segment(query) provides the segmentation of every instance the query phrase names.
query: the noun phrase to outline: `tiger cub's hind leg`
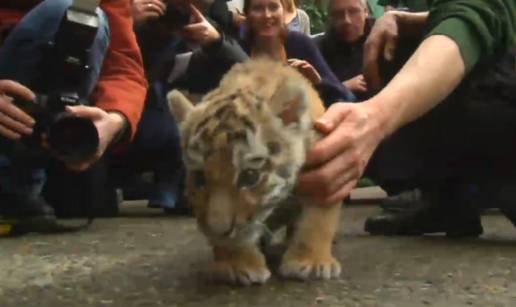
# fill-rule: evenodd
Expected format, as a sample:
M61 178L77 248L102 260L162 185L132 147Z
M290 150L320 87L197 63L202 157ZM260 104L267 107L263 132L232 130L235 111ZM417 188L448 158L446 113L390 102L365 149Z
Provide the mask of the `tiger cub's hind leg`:
M270 278L271 274L267 267L265 258L257 246L249 245L250 246L230 247L214 247L213 249L215 260L208 271L208 279L214 282L227 284L248 286L254 284L264 284Z
M323 207L307 205L303 208L303 212L297 225L296 230L284 255L279 270L281 275L288 278L303 279L313 278L318 279L327 279L336 278L340 275L341 269L341 265L334 257L332 253L332 245L338 224L341 204L337 204L330 207Z

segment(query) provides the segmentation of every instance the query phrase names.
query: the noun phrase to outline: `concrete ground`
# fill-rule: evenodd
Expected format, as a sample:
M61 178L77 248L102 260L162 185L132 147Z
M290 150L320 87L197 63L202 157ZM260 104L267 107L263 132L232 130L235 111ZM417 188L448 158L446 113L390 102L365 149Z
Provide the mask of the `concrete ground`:
M32 234L18 238L0 239L0 306L39 306L265 306L516 306L516 244L516 231L504 217L493 213L483 217L485 233L480 239L453 240L438 236L414 237L370 237L362 231L364 219L378 210L375 206L359 205L345 208L342 217L342 224L335 250L344 268L341 279L328 282L298 282L281 280L274 276L266 285L245 288L208 285L200 277L199 271L209 260L210 254L203 238L197 231L193 219L164 216L159 210L146 208L142 202L123 205L121 217L113 219L97 219L89 230L73 234L51 235Z

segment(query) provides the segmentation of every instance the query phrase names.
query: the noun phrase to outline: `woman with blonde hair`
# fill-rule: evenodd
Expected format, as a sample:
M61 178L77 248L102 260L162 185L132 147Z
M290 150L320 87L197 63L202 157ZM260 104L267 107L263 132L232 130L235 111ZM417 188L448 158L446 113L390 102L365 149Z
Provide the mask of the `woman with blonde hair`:
M337 78L333 73L310 37L300 32L289 30L285 23L285 15L282 0L244 0L244 12L246 16L246 25L241 46L251 58L263 56L275 59L293 67L302 73L316 88L324 102L329 105L336 101L354 101L355 97Z
M298 31L303 33L310 36L310 20L308 14L304 10L297 8L295 0L281 0L284 9L285 23L290 31Z

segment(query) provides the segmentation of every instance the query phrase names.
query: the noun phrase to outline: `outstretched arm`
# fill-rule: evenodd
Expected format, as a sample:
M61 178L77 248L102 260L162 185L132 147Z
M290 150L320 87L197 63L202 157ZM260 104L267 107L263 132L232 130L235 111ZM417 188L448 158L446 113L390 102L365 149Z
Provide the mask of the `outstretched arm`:
M79 171L87 169L101 157L109 146L122 138L126 142L133 138L143 110L147 88L147 82L144 75L141 55L133 29L130 1L102 1L101 6L108 16L111 34L111 42L104 62L99 80L91 98L94 103L95 107L79 106L67 108L67 111L80 117L87 118L93 121L99 133L99 147L95 156L88 161L68 165L69 168Z
M437 35L426 38L413 55L401 70L385 88L368 102L373 108L378 110L379 123L387 136L402 126L418 118L434 107L450 94L458 85L465 75L465 65L458 46L451 38L441 35Z
M493 57L497 51L506 50L514 44L514 14L516 5L515 1L494 0L490 2L479 0L457 0L439 3L455 3L459 9L475 7L479 12L502 7L496 5L502 3L509 6L496 15L485 14L494 18L479 20L472 13L473 21L484 30L484 34L473 31L467 32L469 23L462 24L461 33L467 35L468 41L457 35L456 29L459 24L457 18L445 18L450 10L443 8L444 17L434 16L432 22L440 20L402 69L383 90L366 102L358 104L337 103L333 105L316 123L316 128L328 135L317 143L309 154L308 165L313 167L300 176L299 191L321 204L331 204L346 197L362 175L373 153L384 138L406 124L417 119L441 102L455 89L465 75L479 60ZM478 48L469 53L470 43Z
M102 1L101 6L108 16L111 34L111 39L110 46L103 64L101 74L92 98L96 106L108 112L112 112L123 115L125 121L127 121L127 140L135 136L137 125L141 116L147 91L147 82L144 75L142 59L133 29L131 13L131 1Z

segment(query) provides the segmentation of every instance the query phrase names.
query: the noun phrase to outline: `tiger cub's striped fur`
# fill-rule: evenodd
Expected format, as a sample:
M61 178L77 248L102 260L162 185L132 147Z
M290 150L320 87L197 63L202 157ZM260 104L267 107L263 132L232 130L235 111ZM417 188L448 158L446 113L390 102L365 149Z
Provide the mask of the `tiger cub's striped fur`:
M331 247L339 217L339 205L322 207L308 203L300 197L291 196L308 150L319 137L313 128L313 120L324 112L323 104L310 82L295 70L283 64L263 59L256 59L245 63L235 65L224 77L219 87L208 94L195 106L177 91L172 91L168 96L170 107L175 117L181 124L183 154L187 169L187 197L194 210L200 228L213 246L215 259L210 271L214 280L240 284L263 283L271 276L263 256L256 244L266 228L264 224L271 214L279 207L302 205L302 212L297 220L294 234L280 266L280 274L289 277L305 279L310 277L327 279L340 275L340 263L332 256Z

